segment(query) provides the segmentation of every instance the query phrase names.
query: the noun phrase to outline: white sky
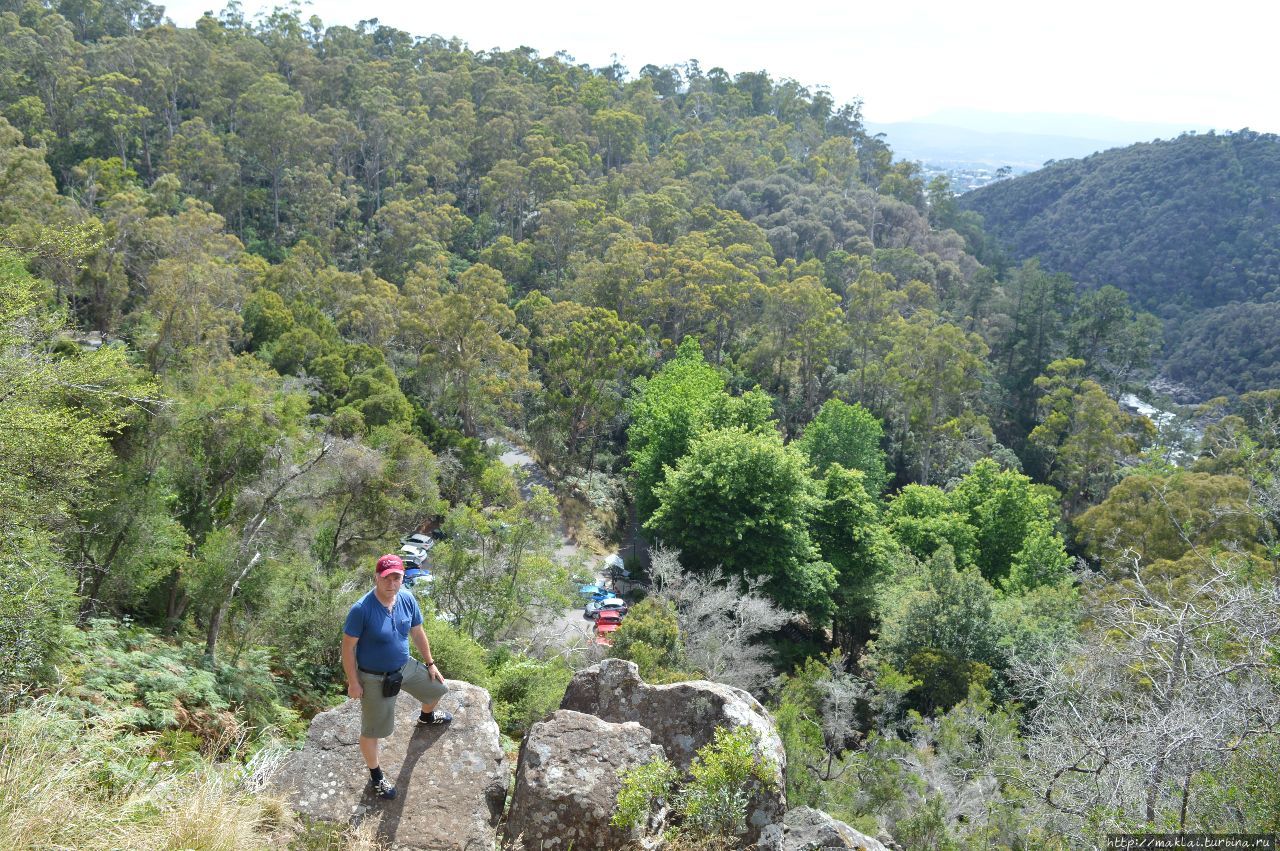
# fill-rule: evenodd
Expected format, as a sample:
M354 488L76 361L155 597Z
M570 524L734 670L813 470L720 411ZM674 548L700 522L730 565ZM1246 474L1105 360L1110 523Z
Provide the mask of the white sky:
M861 96L866 120L885 122L919 119L938 109L963 108L1012 113L1076 113L1178 125L1280 132L1279 5L1269 0L1083 0L1054 4L1032 0L896 0L814 0L797 5L753 0L655 0L626 4L587 0L456 0L441 2L316 0L303 6L303 18L316 13L327 26L371 18L415 35L458 36L475 50L529 46L548 56L562 49L592 67L608 64L613 54L634 74L645 64L667 65L697 59L704 70L720 65L730 73L764 69L775 78L790 77L811 88L826 84L838 104ZM224 0L179 0L165 4L167 15L179 26L191 26L205 9L220 10ZM282 3L242 0L246 16Z

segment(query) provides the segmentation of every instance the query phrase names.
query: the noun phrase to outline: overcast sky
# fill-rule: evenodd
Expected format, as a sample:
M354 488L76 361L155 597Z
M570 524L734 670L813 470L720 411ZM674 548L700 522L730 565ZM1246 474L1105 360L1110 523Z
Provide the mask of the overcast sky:
M884 122L918 119L942 109L975 109L1014 113L1078 113L1183 126L1280 132L1280 96L1275 43L1280 8L1262 0L1222 0L1192 3L1185 0L1076 0L1072 4L979 0L972 2L819 0L798 3L726 2L719 0L652 0L642 3L610 3L586 0L410 2L406 0L316 1L303 6L303 16L318 15L326 26L372 18L415 35L458 36L475 50L529 46L548 56L562 50L593 66L607 65L614 54L633 74L646 64L676 64L695 57L705 70L718 65L731 72L766 69L774 78L790 77L811 88L825 84L839 103L860 96L868 121ZM220 10L222 1L181 0L165 4L168 16L179 26L191 26L205 9ZM243 0L247 17L277 4Z

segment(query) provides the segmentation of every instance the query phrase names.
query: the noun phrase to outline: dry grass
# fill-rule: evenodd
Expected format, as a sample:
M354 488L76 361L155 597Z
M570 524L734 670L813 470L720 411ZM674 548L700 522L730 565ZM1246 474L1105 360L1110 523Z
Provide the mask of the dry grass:
M294 847L300 829L295 818L282 801L245 791L243 767L200 760L182 767L147 762L147 739L101 726L92 727L61 717L48 708L36 706L0 718L0 848L5 851L143 849L159 851L231 851ZM332 851L376 851L380 848L370 827L334 830Z

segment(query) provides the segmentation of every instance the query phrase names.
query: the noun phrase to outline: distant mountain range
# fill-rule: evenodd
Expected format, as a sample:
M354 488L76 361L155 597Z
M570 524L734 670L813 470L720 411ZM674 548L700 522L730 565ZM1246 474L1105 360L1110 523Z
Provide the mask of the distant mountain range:
M1047 161L1085 157L1096 152L1159 138L1172 139L1187 131L1204 132L1205 127L1119 120L1098 116L1048 113L1012 114L964 110L945 110L914 121L889 123L867 122L866 126L872 133L882 133L898 159L918 161L943 169L1011 167L1016 174L1041 168Z

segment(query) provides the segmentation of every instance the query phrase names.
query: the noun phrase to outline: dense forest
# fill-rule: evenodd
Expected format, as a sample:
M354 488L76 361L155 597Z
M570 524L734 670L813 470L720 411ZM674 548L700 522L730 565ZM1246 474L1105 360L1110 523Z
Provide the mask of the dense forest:
M0 692L0 832L36 847L193 847L199 819L237 825L230 847L327 847L238 783L266 752L293 742L313 714L344 699L338 637L346 610L368 587L371 561L415 528L438 533L426 621L445 675L489 688L501 731L513 742L559 701L571 672L593 658L547 651L538 628L563 615L591 565L556 558L562 527L606 552L633 516L653 547L648 586L609 648L655 682L708 677L753 690L773 711L787 747L787 796L916 849L1094 847L1120 829L1280 830L1279 584L1280 390L1261 388L1190 411L1196 430L1131 414L1115 401L1149 378L1163 337L1152 291L1053 265L1086 231L1065 234L1019 266L995 260L978 216L863 129L859 105L766 73L686 65L595 68L525 49L485 52L377 24L332 28L288 10L249 22L234 5L186 30L163 23L162 9L137 0L0 2ZM1200 307L1275 290L1262 250L1240 258ZM1213 163L1260 163L1273 141L1247 133L1203 139ZM552 485L529 487L500 460L494 436L526 446ZM1270 209L1260 200L1245 217L1256 231ZM1218 165L1178 181L1219 183Z
M978 213L992 242L1018 260L1037 257L1046 268L1091 286L1115 285L1168 322L1166 371L1170 377L1208 396L1274 388L1280 364L1275 347L1275 306L1280 290L1280 137L1243 130L1238 133L1193 135L1105 151L1079 160L1054 161L1036 172L965 194L955 202L964 210Z

